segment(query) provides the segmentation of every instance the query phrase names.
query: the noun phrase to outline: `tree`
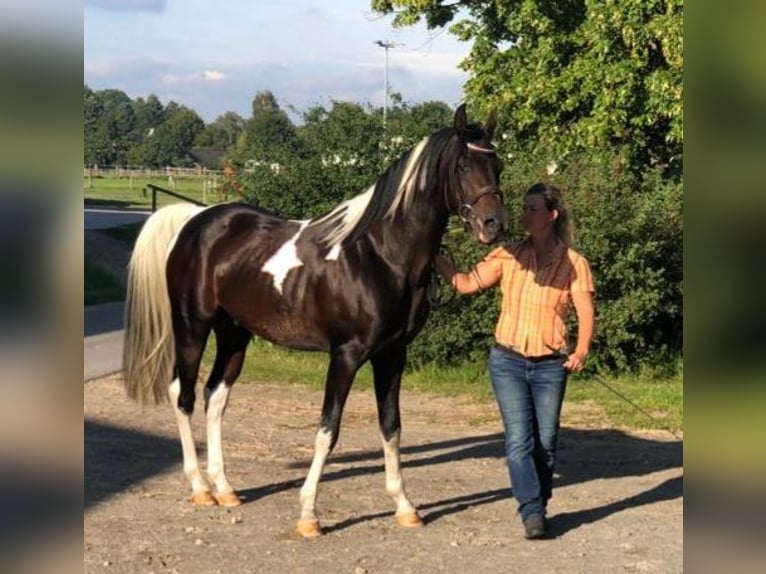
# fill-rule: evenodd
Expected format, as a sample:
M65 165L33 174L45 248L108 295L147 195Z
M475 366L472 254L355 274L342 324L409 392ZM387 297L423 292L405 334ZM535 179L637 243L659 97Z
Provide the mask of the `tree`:
M429 28L446 26L461 39L472 42L470 54L461 65L471 74L466 85L466 99L485 112L497 107L500 125L507 127L496 143L508 167L501 177L511 215L518 213L520 193L535 181L546 180L562 187L579 230L577 247L591 260L595 273L598 316L594 363L619 370L634 370L642 366L673 368L682 351L683 295L682 249L683 43L683 4L681 0L514 0L508 1L372 0L373 8L383 13L396 12L395 25L412 25L423 18ZM474 334L454 333L438 312L413 347L418 356L447 361L456 355L469 356L484 342L482 333L492 332L492 324L483 302L459 301L451 309L462 325L482 325ZM456 240L455 252L470 254L463 262L475 261L475 255L465 243Z
M257 92L252 103L252 117L245 121L244 129L234 150L228 159L241 168L256 163L271 163L278 162L282 157L296 152L298 148L297 136L295 127L285 112L281 110L273 94L269 91Z
M136 123L136 119L131 100L124 92L112 89L97 91L92 91L88 86L84 86L84 123L85 139L84 160L87 165L97 164L101 165L126 164L128 151L132 145L132 136Z
M187 153L193 146L195 139L204 127L204 122L196 112L171 101L165 108L166 120L146 140L144 147L144 158L148 165L159 167L170 165L175 166L187 166L190 162Z
M625 150L624 158L637 173L646 165L659 165L676 174L680 173L683 138L682 88L683 58L683 0L615 0L594 3L584 0L517 0L506 2L487 0L450 2L441 0L372 0L372 8L383 13L396 12L395 25L411 25L424 18L429 28L445 26L460 17L449 29L461 39L473 42L471 52L462 65L471 75L466 85L467 99L487 110L495 106L501 113L501 123L510 127L516 147L547 156L547 160L561 160L574 151L617 146Z
M223 151L233 150L245 128L245 120L235 112L229 111L219 116L211 123L206 125L197 137L195 144L199 148Z

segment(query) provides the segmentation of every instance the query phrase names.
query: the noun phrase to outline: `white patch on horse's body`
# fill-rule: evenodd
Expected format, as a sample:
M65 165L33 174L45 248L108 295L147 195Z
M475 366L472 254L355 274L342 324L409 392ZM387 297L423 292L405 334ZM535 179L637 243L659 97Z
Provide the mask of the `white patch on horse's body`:
M361 219L373 196L375 187L371 186L365 192L354 197L340 204L332 211L326 215L315 221L312 225L316 225L331 221L333 222L329 231L322 240L332 248L325 258L329 260L337 259L343 239L351 232Z
M330 431L326 429L320 428L316 435L314 457L306 479L300 491L301 513L301 519L310 520L316 520L315 510L315 506L317 495L317 488L327 458L330 452L330 446L332 442L332 435Z
M340 244L336 244L332 246L332 247L325 258L327 260L337 260L340 254Z
M309 223L309 220L300 221L300 227L296 234L281 246L264 264L261 271L272 275L275 288L281 294L283 289L283 285L287 275L291 269L303 266L303 263L297 255L296 243L300 235Z

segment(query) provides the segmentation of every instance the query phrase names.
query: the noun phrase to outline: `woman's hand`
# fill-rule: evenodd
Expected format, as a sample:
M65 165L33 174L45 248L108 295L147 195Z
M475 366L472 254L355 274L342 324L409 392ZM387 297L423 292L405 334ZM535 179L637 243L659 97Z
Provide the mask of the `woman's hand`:
M575 351L575 352L569 354L567 359L563 365L565 369L571 372L579 372L583 370L587 355L588 354Z

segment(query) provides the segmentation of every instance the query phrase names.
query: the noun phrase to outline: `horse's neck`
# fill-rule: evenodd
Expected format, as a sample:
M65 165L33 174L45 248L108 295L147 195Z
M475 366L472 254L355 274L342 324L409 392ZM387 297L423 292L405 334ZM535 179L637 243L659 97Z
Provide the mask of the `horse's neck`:
M415 210L398 217L394 225L388 224L382 225L371 234L384 258L392 265L404 271L410 279L418 282L426 272L430 272L431 262L433 258L438 252L442 237L446 229L448 216L446 212L442 213L431 207L427 209Z

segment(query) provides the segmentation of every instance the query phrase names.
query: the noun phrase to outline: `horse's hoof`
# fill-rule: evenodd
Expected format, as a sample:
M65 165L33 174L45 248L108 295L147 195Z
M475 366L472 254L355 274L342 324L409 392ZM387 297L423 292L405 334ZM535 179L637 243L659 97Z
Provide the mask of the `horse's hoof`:
M318 520L314 519L303 519L298 521L296 530L299 535L305 538L315 538L321 536L322 532Z
M417 513L413 511L395 515L395 518L398 525L407 528L414 528L423 526L423 522Z
M215 500L217 501L218 505L226 507L233 507L240 506L242 502L238 495L232 491L228 491L230 492L216 493L214 496Z
M196 506L213 506L218 504L217 500L213 496L210 491L200 491L192 494L191 499L192 503Z

